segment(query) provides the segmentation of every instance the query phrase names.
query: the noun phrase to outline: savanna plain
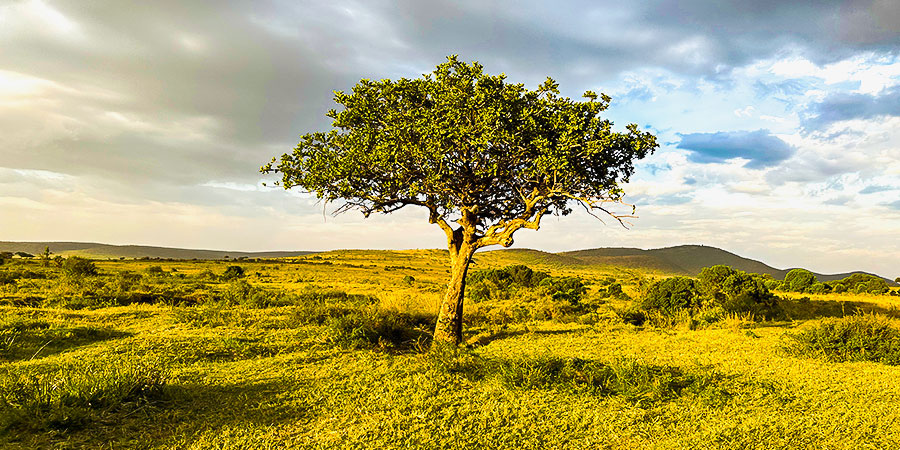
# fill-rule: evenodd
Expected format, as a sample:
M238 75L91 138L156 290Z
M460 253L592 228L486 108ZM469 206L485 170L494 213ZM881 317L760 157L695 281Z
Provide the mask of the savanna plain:
M559 449L610 448L900 448L900 295L869 278L823 284L796 274L789 283L716 265L693 277L677 277L655 270L609 266L536 251L479 252L469 273L464 320L465 345L455 348L431 345L435 316L448 278L448 252L433 250L336 251L267 260L110 260L18 258L5 260L0 269L0 447L12 449L59 448L228 449L324 448Z

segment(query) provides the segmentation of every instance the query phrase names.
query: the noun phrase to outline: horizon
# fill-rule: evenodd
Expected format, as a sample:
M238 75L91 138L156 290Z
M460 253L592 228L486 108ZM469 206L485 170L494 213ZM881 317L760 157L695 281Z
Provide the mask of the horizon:
M262 185L273 180L257 170L272 157L290 151L302 133L329 129L333 90L349 90L361 79L418 78L455 53L464 61L479 61L489 74L507 73L507 80L533 89L548 75L558 82L563 95L578 99L586 89L611 95L613 104L600 116L614 121L616 131L633 122L657 135L661 145L655 154L637 162L635 176L623 187L638 216L626 230L611 220L604 224L578 211L566 217L546 217L539 232L520 231L513 248L551 252L615 247L649 249L686 245L711 246L777 267L803 267L819 273L866 272L896 276L900 266L900 48L900 9L885 0L816 4L689 3L666 0L634 4L588 2L493 4L474 2L255 2L122 5L116 2L85 3L72 0L27 0L0 7L0 115L0 240L24 242L116 242L172 248L273 248L390 249L443 248L445 235L428 222L424 208L365 218L355 213L324 217L329 209L307 194Z
M400 252L429 250L446 251L448 249L437 247L395 248L334 248L318 250L300 249L285 250L281 249L255 250L226 249L218 248L190 248L140 244L113 244L97 242L63 241L0 241L0 243L10 243L37 244L50 246L51 254L54 254L52 244L84 244L118 247L141 247L191 251L203 251L229 253L282 253L303 252L308 254L347 251L395 251ZM537 248L517 247L506 248L493 246L480 249L475 253L498 251L534 251L555 255L573 252L609 249L620 249L649 251L685 247L704 247L719 250L746 259L758 262L780 271L802 268L821 275L836 275L850 273L870 273L890 281L896 279L890 274L885 274L857 269L835 272L823 272L801 265L775 266L762 259L738 253L725 248L701 244L677 244L668 246L644 248L638 247L601 247L581 248L556 251L549 251Z

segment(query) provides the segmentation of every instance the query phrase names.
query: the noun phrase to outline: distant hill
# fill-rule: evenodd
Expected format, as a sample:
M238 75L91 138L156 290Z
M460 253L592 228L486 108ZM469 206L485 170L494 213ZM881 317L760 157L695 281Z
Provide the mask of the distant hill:
M751 273L769 274L778 279L783 279L791 269L777 269L756 260L748 259L718 248L699 245L683 245L672 247L645 250L634 248L601 248L557 253L559 255L568 256L582 261L587 264L597 264L635 268L649 269L674 274L696 276L702 268L720 264L729 266ZM842 279L854 273L868 273L857 271L837 274L815 274L820 281L828 281ZM891 285L897 285L892 280L885 278Z
M168 259L224 259L226 255L231 259L244 257L249 258L270 258L299 256L317 252L305 251L241 252L237 251L205 250L131 245L113 245L94 243L64 242L14 242L0 241L0 251L15 252L19 251L34 254L42 253L45 247L49 247L52 254L67 256L79 256L95 258L140 258L144 257Z
M559 267L586 265L601 265L650 270L667 274L696 276L702 268L722 264L752 273L769 274L778 279L782 279L790 269L777 269L759 261L743 257L718 248L699 245L684 245L648 250L633 248L602 248L553 253L530 249L507 249L479 252L477 260L490 265L505 265L520 264ZM131 245L111 245L95 243L65 242L12 242L0 241L0 251L16 252L21 251L37 255L49 246L52 253L65 256L79 256L103 259L134 258L195 259L254 258L273 258L299 256L319 252L303 251L241 252L235 251L186 249ZM845 278L851 274L864 272L849 272L837 274L815 274L820 281L829 281ZM898 285L893 280L885 279L890 285Z

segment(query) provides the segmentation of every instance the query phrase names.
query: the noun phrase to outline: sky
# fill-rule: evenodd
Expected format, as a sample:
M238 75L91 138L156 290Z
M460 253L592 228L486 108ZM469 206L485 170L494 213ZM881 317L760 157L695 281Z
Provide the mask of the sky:
M242 1L0 0L0 241L78 241L234 250L289 250L441 248L445 234L427 222L427 211L412 209L365 219L356 211L337 216L309 195L265 185L258 167L293 148L302 133L329 129L333 90L349 90L359 79L418 78L453 54L535 89L547 76L556 79L563 94L575 98L590 89L614 98L605 114L620 129L632 122L657 134L661 146L641 162L625 190L638 215L627 228L583 214L545 218L539 231L519 230L515 247L557 251L602 247L654 248L685 244L711 245L782 268L803 267L826 273L865 270L892 278L900 276L900 5L896 0L834 1L658 0L639 2L605 1Z

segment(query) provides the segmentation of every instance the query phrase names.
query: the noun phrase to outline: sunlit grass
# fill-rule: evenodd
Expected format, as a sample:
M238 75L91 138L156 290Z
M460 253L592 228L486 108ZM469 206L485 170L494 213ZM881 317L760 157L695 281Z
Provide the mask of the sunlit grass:
M856 295L792 295L794 320L761 323L736 314L705 327L672 326L668 328L626 325L617 314L631 302L610 297L597 305L592 320L518 320L472 323L465 334L472 346L445 354L431 352L427 340L430 323L422 319L435 313L445 279L445 252L425 250L401 252L346 251L304 256L302 261L230 262L100 261L101 272L142 272L159 265L167 274L160 284L182 282L208 271L221 275L232 263L246 268L243 281L261 292L284 292L283 303L269 304L267 294L223 295L241 285L223 281L206 281L209 300L194 305L144 304L110 307L0 307L0 333L20 334L10 342L24 346L0 359L1 447L16 449L51 448L259 449L272 448L666 448L896 448L900 443L900 367L872 361L843 362L784 351L786 337L824 324L857 313L851 305L889 310L899 297ZM600 280L611 276L623 283L626 294L637 295L641 273L598 267L573 267L536 258L527 264L556 276L578 276L590 282L586 296L597 292ZM16 291L4 291L4 299L36 296L54 280L33 280ZM508 308L522 300L514 298L493 304L467 304L473 319L480 307ZM502 267L510 261L484 257L476 268Z

